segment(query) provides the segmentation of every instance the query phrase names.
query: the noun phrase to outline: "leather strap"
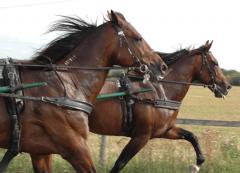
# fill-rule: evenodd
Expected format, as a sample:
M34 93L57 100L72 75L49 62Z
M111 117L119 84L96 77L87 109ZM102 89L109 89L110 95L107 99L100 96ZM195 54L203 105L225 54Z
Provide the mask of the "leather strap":
M48 103L53 104L59 106L65 107L72 110L79 110L84 112L88 114L89 115L90 115L93 109L93 106L90 104L89 103L78 100L75 100L64 97L55 98L49 97L42 97L42 101Z

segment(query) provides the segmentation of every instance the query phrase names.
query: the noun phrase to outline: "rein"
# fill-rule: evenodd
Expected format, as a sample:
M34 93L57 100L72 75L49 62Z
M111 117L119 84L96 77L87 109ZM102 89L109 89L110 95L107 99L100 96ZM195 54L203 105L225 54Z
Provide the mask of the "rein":
M186 82L180 81L176 81L166 80L157 81L160 83L164 83L176 85L189 85L198 86L209 87L213 85L198 83Z
M122 67L118 66L110 67L97 67L85 66L87 67L74 66L58 65L50 64L46 65L32 64L27 64L15 63L11 64L11 65L19 67L23 67L38 68L46 68L50 70L61 71L68 71L69 69L82 70L102 70L100 71L115 69L121 69L134 70L138 69L140 72L142 67ZM0 66L9 66L8 64L0 63Z
M199 83L194 83L190 82L178 81L166 80L162 79L164 80L159 80L156 82L161 83L165 83L175 85L189 85L198 86L209 87L213 85L211 85ZM129 78L133 78L133 79L142 81L143 79L143 77L132 75L128 75Z
M157 80L158 83L165 83L173 85L191 85L196 86L209 87L213 89L217 88L216 87L216 83L215 78L216 74L214 70L211 67L208 61L207 56L208 53L201 53L202 60L202 64L200 69L200 73L202 73L204 67L205 67L209 70L210 74L210 76L212 84L195 83L191 82L178 81L168 80L164 80L164 78L161 80ZM127 76L136 80L141 80L141 81L145 78L138 76L133 75L129 75Z

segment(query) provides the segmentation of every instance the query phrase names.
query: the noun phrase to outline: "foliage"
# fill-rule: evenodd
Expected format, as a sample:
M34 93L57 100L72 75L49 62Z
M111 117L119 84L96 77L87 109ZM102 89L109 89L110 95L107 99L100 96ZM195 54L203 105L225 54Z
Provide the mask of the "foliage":
M231 84L231 85L240 86L240 76L238 77L233 77L229 79L231 80L229 80Z
M222 70L224 74L232 85L239 86L240 86L240 72L239 72L235 70L228 70L222 69Z

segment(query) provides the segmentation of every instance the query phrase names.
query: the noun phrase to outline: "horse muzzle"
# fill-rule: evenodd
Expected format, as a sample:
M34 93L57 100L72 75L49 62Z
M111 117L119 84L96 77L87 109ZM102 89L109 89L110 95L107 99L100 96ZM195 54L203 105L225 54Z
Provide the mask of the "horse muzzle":
M150 71L151 71L153 76L155 77L156 81L159 81L163 79L165 75L167 70L168 70L168 66L166 64L158 63L154 63L156 64L151 63L149 66Z
M221 85L215 84L210 87L208 88L214 93L215 97L220 98L224 98L229 92L232 87L230 84L225 85Z

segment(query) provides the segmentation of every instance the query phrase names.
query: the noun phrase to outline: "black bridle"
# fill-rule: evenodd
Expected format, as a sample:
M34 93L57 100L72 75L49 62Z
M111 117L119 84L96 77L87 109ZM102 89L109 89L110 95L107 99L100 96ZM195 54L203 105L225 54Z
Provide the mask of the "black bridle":
M115 30L117 31L117 36L118 34L119 40L120 48L122 48L124 43L127 45L127 49L130 55L133 59L134 60L134 64L136 64L138 68L137 68L140 72L144 74L144 80L149 80L150 78L150 74L152 74L158 81L158 77L149 69L148 65L147 65L143 62L140 59L137 55L136 51L135 50L131 45L128 40L126 35L121 27L117 26L114 25ZM140 56L142 60L143 58L149 56L154 53L153 49L152 51L147 52ZM136 38L136 40L141 41L142 41L142 38Z
M210 76L210 83L208 87L211 89L212 89L213 93L217 88L216 77L216 73L214 69L215 64L213 67L211 66L209 61L207 57L211 52L207 51L209 52L205 52L201 53L202 61L202 65L200 69L200 75L202 72L204 67L206 67L209 72Z
M216 74L215 70L211 67L210 63L207 57L211 52L207 52L205 51L201 53L202 63L200 69L200 74L202 73L204 68L206 67L210 74L210 78L211 78L210 84L196 83L188 82L178 81L164 80L164 79L157 82L163 83L166 83L176 85L189 85L198 86L209 87L213 92L218 88L216 88L217 86L216 81L215 77L216 79Z

